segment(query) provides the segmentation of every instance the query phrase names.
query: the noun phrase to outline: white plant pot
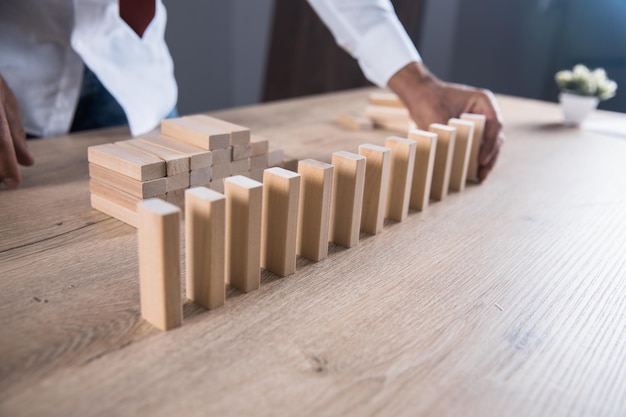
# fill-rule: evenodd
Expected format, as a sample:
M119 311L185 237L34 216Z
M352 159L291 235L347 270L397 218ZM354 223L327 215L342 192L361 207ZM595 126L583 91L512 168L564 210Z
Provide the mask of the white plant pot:
M578 126L588 115L591 112L598 106L599 100L597 97L587 96L583 96L566 92L562 92L559 96L560 103L564 114L564 124L571 126Z

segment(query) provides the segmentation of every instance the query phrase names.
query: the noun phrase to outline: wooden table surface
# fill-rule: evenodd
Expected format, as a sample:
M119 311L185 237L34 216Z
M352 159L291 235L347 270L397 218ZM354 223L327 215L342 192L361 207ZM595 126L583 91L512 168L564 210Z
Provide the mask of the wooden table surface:
M161 333L140 319L135 229L89 208L87 146L128 137L127 129L106 130L30 142L38 164L24 171L25 181L18 191L0 191L0 416L204 416L208 415L307 416L383 415L388 416L626 416L626 136L560 127L561 113L555 104L499 96L506 124L507 141L495 170L485 183L457 193L400 223L388 222L381 236L363 236L358 248L331 248L330 258L317 264L299 260L297 274L281 279L264 272L261 289L247 294L228 289L226 306L209 312L186 301L184 326L173 331ZM350 132L332 123L340 110L363 110L368 89L230 110L216 115L250 127L293 156L329 161L332 150L355 151L362 142L384 143L386 131ZM626 123L626 115L596 112L594 123Z

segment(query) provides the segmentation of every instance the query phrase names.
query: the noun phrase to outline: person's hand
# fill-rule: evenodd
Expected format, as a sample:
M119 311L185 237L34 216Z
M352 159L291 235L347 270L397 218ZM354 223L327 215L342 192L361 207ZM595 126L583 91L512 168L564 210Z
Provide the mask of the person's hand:
M21 175L18 163L22 165L29 166L33 164L34 160L27 147L24 129L19 114L17 101L13 93L0 75L0 184L3 183L10 188L17 187L21 181Z
M482 142L479 153L479 170L478 175L481 182L485 179L495 164L504 138L502 131L502 118L494 96L490 91L462 85L447 83L438 79L429 72L423 64L414 62L406 66L392 76L388 84L389 88L396 93L406 106L412 118L420 129L427 130L430 123L441 123L446 124L450 118L458 117L463 113L471 113L482 114L486 116L486 123Z

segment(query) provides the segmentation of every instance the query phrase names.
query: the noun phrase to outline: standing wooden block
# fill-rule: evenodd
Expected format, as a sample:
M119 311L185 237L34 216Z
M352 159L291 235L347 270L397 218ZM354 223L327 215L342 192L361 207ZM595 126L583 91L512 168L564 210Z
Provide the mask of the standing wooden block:
M298 172L301 176L301 189L300 194L297 249L297 253L303 257L315 261L319 261L327 257L328 251L330 216L332 182L334 167L329 164L310 159L298 161Z
M241 126L207 115L199 114L197 115L187 116L188 119L193 120L201 124L226 132L230 135L230 146L246 144L250 142L250 129L246 127Z
M295 273L296 263L296 251L300 186L300 175L291 171L276 167L265 170L263 180L263 209L261 263L262 267L282 277Z
M438 201L442 200L448 193L452 159L455 141L456 129L450 126L439 124L430 124L429 131L437 134L437 141L433 171L431 190L431 198Z
M224 179L224 185L226 200L226 243L227 275L230 284L244 292L248 292L258 289L260 285L260 269L263 192L263 184L243 176L235 176Z
M139 140L145 142L187 155L190 159L190 170L194 170L209 167L213 164L212 154L210 151L173 139L158 135L152 135L139 138Z
M408 214L412 180L414 168L416 144L414 140L397 137L392 136L386 139L385 146L391 149L389 188L386 209L386 217L399 222L405 220Z
M225 300L225 281L226 245L225 224L226 220L225 211L225 199L222 194L204 187L197 187L185 191L186 253L186 297L208 309L213 309L223 305Z
M229 133L187 118L173 118L161 120L161 131L163 135L188 143L206 150L211 150L228 148L230 145L230 135Z
M463 113L460 119L474 122L474 128L471 151L470 152L469 162L467 178L469 181L478 182L479 180L478 174L479 164L479 154L481 143L482 143L486 119L485 115L479 114Z
M352 247L358 244L361 219L361 212L363 199L365 172L365 157L350 152L340 151L332 154L332 163L335 167L331 204L330 237L330 241L346 247Z
M117 145L130 149L140 150L149 154L157 157L165 161L166 165L166 176L172 176L182 174L188 174L190 170L190 157L187 155L155 145L149 143L138 139L131 139L129 140L116 142Z
M152 156L137 150L126 149L114 144L106 144L88 147L88 161L93 164L97 165L130 177L140 181L147 181L166 176L166 170L165 162L156 156Z
M366 162L363 197L361 223L360 230L366 233L374 235L380 233L383 229L389 180L391 149L371 144L359 145L359 154L366 158Z
M410 208L418 210L424 210L428 205L430 199L433 170L437 140L437 135L438 134L416 129L409 130L409 138L416 141L416 153L411 190Z
M180 326L182 322L182 310L180 268L180 236L179 232L180 218L180 209L160 199L149 199L138 203L137 208L139 222L138 229L140 287L141 310L143 318L161 330L167 330Z
M455 191L460 191L464 190L467 177L468 167L472 144L474 127L474 123L470 121L453 118L449 120L448 124L456 129L456 137L454 147L449 189Z

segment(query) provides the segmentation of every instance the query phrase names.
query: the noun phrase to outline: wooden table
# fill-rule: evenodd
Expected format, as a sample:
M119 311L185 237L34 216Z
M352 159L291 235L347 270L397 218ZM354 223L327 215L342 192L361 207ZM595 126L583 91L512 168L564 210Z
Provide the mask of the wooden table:
M298 273L285 279L265 274L260 290L245 295L229 289L225 306L210 312L186 302L184 327L162 334L140 319L135 229L89 208L86 147L129 136L123 128L31 142L37 165L24 171L25 181L20 190L0 192L0 416L204 416L208 415L307 416L383 415L392 416L626 416L626 137L560 127L561 114L555 104L499 96L506 123L507 142L494 172L485 184L457 193L400 223L388 223L381 236L363 236L357 249L332 248L330 258L317 264L298 260ZM332 123L339 110L363 110L367 89L232 110L216 114L266 136L292 156L329 160L332 150L355 150L361 142L383 143L386 131L348 132ZM597 122L626 123L624 114L598 112L592 117Z

